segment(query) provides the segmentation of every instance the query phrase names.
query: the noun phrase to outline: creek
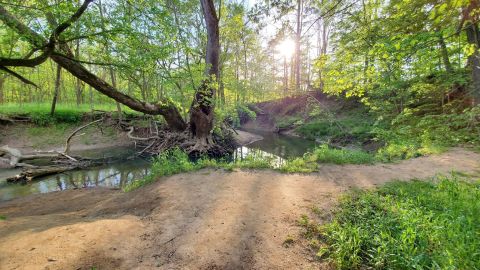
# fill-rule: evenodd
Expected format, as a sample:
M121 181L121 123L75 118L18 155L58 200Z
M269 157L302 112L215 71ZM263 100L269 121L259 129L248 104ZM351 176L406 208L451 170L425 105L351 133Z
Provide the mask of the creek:
M107 157L112 161L105 165L70 171L58 174L46 176L25 184L7 183L5 179L20 172L18 169L4 169L0 170L0 201L8 200L33 194L44 193L72 189L89 188L96 187L121 188L131 182L144 177L149 173L151 163L150 159L135 157L135 149L129 148L117 148L83 151L76 154L87 157ZM272 158L277 164L281 164L285 159L302 156L306 152L315 148L315 142L296 137L267 132L247 130L249 132L261 135L263 139L241 147L237 148L233 156L234 160L245 158L248 155L260 155L266 157Z

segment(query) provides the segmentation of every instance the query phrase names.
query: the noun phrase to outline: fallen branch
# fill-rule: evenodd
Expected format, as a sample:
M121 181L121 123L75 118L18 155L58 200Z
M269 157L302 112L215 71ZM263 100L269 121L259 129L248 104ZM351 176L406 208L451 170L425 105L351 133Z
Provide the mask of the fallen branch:
M103 121L103 118L91 122L80 127L74 130L66 140L64 152L63 153L67 156L70 150L70 142L71 140L75 135L77 133L83 129L89 126L98 122Z

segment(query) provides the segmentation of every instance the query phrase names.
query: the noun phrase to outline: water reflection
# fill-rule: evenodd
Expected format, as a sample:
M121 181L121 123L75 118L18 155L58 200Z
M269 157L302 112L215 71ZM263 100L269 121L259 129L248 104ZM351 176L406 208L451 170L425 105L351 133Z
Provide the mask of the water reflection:
M284 164L285 160L285 159L280 156L270 153L264 151L259 149L242 146L242 147L237 148L235 152L234 153L233 158L235 161L248 159L248 158L256 160L268 160L271 165L275 168L277 168Z
M27 184L8 184L5 179L0 179L0 201L7 200L32 194L41 193L71 189L86 188L98 186L107 187L120 188L133 181L142 178L150 172L150 162L143 159L136 159L90 168L83 170L78 170L70 171L56 175L46 176Z
M262 136L265 138L263 140L257 141L247 145L247 148L260 150L266 153L271 154L283 158L287 158L301 157L305 153L314 149L316 145L319 145L314 141L306 140L302 138L278 134L279 133L265 132L254 130L245 130L245 131L257 134Z

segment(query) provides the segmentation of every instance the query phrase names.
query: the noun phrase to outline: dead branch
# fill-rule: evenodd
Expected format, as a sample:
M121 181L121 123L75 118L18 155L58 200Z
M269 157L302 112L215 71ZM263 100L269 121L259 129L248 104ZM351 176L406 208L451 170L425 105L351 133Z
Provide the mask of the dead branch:
M62 152L66 155L68 155L70 150L70 142L71 140L75 135L77 133L83 129L89 126L98 122L103 121L103 117L102 119L100 119L93 121L78 128L73 131L66 140L64 152Z

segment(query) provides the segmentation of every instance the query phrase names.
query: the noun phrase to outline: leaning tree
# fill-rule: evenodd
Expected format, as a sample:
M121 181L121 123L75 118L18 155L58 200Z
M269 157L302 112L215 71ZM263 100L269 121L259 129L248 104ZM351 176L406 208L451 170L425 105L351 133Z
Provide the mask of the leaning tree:
M15 59L7 58L0 58L0 70L13 76L28 84L36 85L9 67L35 67L50 59L77 78L88 84L99 92L136 111L151 115L162 115L166 122L169 129L175 132L184 132L189 131L195 142L191 150L201 152L207 151L210 146L214 143L211 136L214 120L214 104L215 91L219 74L219 54L220 50L219 33L219 21L213 0L200 0L207 31L206 63L205 78L200 86L196 89L190 109L190 118L188 124L182 117L178 109L170 100L165 98L153 103L142 101L123 93L101 78L88 70L74 55L67 43L62 38L62 33L76 22L88 8L94 0L85 0L81 6L66 21L56 24L53 30L47 38L35 31L9 12L4 6L0 4L0 21L17 33L33 47L28 57ZM46 14L48 23L54 23L50 17ZM34 52L39 52L36 57Z

